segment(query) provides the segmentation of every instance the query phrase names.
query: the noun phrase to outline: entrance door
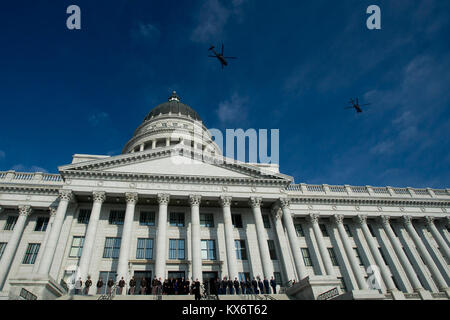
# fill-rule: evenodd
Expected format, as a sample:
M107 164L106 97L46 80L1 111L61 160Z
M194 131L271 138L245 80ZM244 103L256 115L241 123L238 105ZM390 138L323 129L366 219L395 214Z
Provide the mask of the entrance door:
M152 272L150 271L135 271L134 273L134 277L136 281L136 287L135 294L141 294L141 281L144 277L146 279L147 283L147 289L145 294L149 294L151 293L150 288L152 280Z
M203 280L203 284L208 295L211 293L211 285L215 285L214 284L213 280L218 278L218 272L202 272Z

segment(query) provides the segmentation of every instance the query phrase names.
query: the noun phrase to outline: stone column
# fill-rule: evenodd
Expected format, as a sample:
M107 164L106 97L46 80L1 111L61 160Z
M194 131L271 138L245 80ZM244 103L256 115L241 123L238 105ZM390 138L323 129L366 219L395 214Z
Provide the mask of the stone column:
M422 242L413 225L412 224L412 216L403 216L403 221L409 235L412 239L421 256L425 262L433 277L433 279L436 283L440 291L448 292L448 287L443 277L440 273L432 258L427 250L425 246Z
M225 232L225 238L227 258L228 274L228 278L234 280L234 278L238 277L235 247L233 232L233 229L231 213L231 205L232 197L228 196L221 196L219 201L223 209L224 228Z
M152 149L155 149L156 148L156 144L157 140L155 139L156 140L152 140Z
M396 288L394 283L390 275L379 250L378 246L376 245L374 240L367 225L367 215L358 215L356 221L359 222L360 226L362 229L365 238L374 259L377 265L380 270L381 275L386 286L388 292L398 291Z
M256 229L259 249L262 265L263 272L266 279L270 280L273 275L273 264L270 255L267 239L266 232L264 226L261 210L260 205L261 207L262 198L254 197L250 197L249 204L251 205L255 222Z
M191 237L192 259L192 277L194 281L197 279L202 283L202 265L201 248L200 225L200 219L199 208L201 200L201 195L189 195L189 202L191 206Z
M166 244L167 224L167 213L168 205L170 198L170 194L158 194L157 197L159 205L158 220L158 224L156 244L155 274L158 279L160 278L164 281L165 277L166 259L167 254L166 250L167 248Z
M290 258L288 251L287 252L288 245L281 219L282 219L282 209L280 208L272 209L272 214L275 225L278 240L281 251L282 258L282 262L285 272L287 280L291 280L295 278L293 267Z
M145 149L145 144L144 143L140 145L140 152L143 152Z
M70 190L60 190L59 196L60 200L54 221L49 236L39 267L38 273L42 275L48 276L50 271L54 256L57 245L60 235L63 223L65 218L68 205L73 196L72 191Z
M32 208L27 205L19 206L19 216L14 227L12 235L7 244L0 261L0 291L3 289L6 279L13 261L24 230L26 222L28 217L32 212Z
M344 215L334 215L334 217L340 237L344 246L345 251L355 278L357 282L358 286L360 290L367 290L369 289L364 277L361 271L361 268L355 256L354 250L350 244L349 238L345 230L343 223Z
M442 236L437 229L434 223L434 217L430 216L426 216L428 217L425 217L427 225L430 229L431 233L438 244L441 250L441 253L445 256L447 260L445 261L450 261L450 250L446 242Z
M126 208L125 216L122 234L120 251L119 256L117 272L117 283L123 277L126 283L128 283L128 266L131 248L132 236L132 230L134 218L135 208L136 204L138 200L138 193L126 193L125 196L127 205ZM122 294L126 295L126 290L122 290Z
M170 138L168 138L170 137L166 138L166 146L170 146Z
M404 269L407 276L415 292L419 292L420 290L424 290L417 276L417 275L409 261L404 251L403 250L399 240L396 236L390 224L390 217L385 215L380 217L380 220L387 235L394 249L395 253L399 259L401 264Z
M93 204L85 237L83 246L82 253L79 264L80 272L79 277L81 277L82 281L86 281L89 272L90 264L97 234L97 229L101 211L102 204L105 200L106 196L105 192L101 192L95 191L93 194Z
M319 250L325 269L327 275L335 275L334 270L328 250L324 243L323 236L318 223L319 215L317 214L310 214L308 218L312 225L317 244L318 244Z
M289 243L291 248L292 254L294 258L295 266L298 278L299 281L307 277L307 272L304 263L303 259L300 254L301 254L300 246L298 242L297 236L293 222L290 210L290 203L289 199L285 198L280 198L280 203L283 213L282 218L283 216L283 221L288 234Z
M45 234L44 239L41 245L42 250L38 250L40 251L36 259L36 262L33 267L33 274L37 274L42 254L42 251L46 246L50 232L51 232L51 228L53 224L57 209L54 207L50 207L49 210L49 220Z

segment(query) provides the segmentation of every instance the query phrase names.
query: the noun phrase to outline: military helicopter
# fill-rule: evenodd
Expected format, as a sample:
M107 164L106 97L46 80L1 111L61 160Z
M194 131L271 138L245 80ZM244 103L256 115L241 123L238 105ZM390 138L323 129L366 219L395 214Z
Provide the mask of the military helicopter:
M361 107L364 106L370 105L370 103L360 105L358 99L357 97L356 99L356 103L355 100L352 99L351 98L349 102L353 105L345 108L346 109L355 109L357 113L361 113L362 111Z
M224 66L227 66L228 64L228 63L226 59L237 59L237 57L225 57L224 54L224 46L222 43L222 49L221 53L219 53L214 50L215 48L215 46L211 46L208 50L209 51L211 51L215 54L213 55L209 55L209 57L216 58L220 61L223 70Z

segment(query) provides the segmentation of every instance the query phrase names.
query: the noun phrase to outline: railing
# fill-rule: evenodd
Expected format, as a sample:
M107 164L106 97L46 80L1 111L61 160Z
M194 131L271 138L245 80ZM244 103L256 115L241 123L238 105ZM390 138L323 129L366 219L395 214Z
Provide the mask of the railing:
M412 197L433 197L433 191L435 196L450 196L450 189L435 189L413 188L401 188L381 187L359 186L320 185L311 185L301 183L303 184L292 184L287 187L286 190L292 192L299 192L305 194L315 194L319 193L324 194L330 194L343 193L352 195L389 196L389 197L398 195L402 197L406 195Z

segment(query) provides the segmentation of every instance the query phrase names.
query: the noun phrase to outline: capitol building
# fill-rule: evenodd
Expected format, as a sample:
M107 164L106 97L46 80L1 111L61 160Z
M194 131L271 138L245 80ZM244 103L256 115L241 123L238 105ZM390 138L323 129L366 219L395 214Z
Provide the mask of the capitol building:
M281 294L291 299L349 299L448 300L450 296L450 233L450 189L297 184L291 176L281 173L277 165L242 162L222 156L222 152L196 111L182 102L175 92L168 99L149 112L118 156L75 154L70 164L59 166L57 174L0 171L0 299L60 299L70 295L70 284L75 275L85 281L89 275L93 283L90 294L95 298L95 284L99 278L119 280L123 277L127 284L131 278L176 278L199 279L220 278L243 279L256 277L276 280Z

